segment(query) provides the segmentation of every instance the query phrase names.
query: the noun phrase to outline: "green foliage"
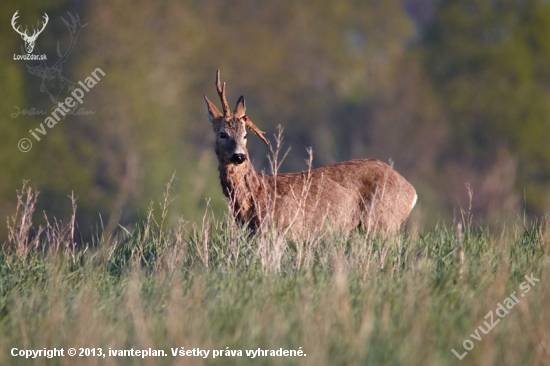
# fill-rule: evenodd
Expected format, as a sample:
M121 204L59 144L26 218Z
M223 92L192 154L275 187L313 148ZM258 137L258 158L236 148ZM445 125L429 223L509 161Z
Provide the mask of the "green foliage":
M526 192L526 202L528 211L541 214L546 208L550 161L550 153L547 147L550 134L548 94L549 87L550 51L548 40L544 35L550 31L550 4L545 1L532 0L528 1L505 0L485 1L464 1L444 0L424 36L424 46L427 68L444 97L443 102L449 113L453 134L450 156L470 162L478 169L485 170L496 160L500 150L507 150L521 162L518 166L516 189Z

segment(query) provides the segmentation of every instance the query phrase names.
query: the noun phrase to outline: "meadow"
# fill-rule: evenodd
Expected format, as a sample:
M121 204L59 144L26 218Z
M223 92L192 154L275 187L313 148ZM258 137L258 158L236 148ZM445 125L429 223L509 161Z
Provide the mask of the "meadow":
M36 226L32 221L37 196L29 187L20 191L18 211L8 219L9 236L0 253L0 365L545 365L550 357L550 312L544 310L550 298L549 266L550 228L548 218L529 222L523 219L496 229L473 225L467 212L453 225L440 224L431 230L416 230L389 239L356 231L349 235L330 231L315 233L298 243L275 232L251 237L228 217L217 221L208 210L201 223L195 224L180 220L178 225L167 225L170 200L169 196L132 228L121 227L117 235L106 237L100 227L89 244L76 241L74 216L67 224L49 217L46 225ZM14 350L64 349L65 356L29 358L11 355ZM109 350L164 350L165 357L109 356ZM172 355L173 350L209 350L209 357ZM302 356L270 356L276 351L302 351ZM71 347L90 356L67 356L67 350Z

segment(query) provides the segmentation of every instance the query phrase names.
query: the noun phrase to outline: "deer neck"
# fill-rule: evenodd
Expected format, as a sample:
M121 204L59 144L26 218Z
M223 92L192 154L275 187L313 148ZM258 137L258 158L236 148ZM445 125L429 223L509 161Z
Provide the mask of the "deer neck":
M224 195L228 198L231 209L236 217L243 222L248 221L258 221L258 207L261 207L262 203L265 199L265 193L264 184L262 184L262 176L256 172L248 159L243 164L237 165L219 162L220 181Z

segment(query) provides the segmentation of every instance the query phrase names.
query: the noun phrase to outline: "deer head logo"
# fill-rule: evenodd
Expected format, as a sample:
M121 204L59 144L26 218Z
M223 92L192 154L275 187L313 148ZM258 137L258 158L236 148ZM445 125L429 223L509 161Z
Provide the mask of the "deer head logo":
M79 15L74 16L68 12L69 20L61 18L68 29L70 34L70 43L64 54L61 53L59 43L57 45L57 52L59 59L53 65L49 66L45 61L41 60L39 65L35 66L27 66L28 71L33 75L40 77L42 81L40 88L40 92L48 93L53 103L56 104L75 88L75 83L63 76L63 65L67 62L70 55L75 46L77 38L80 32L87 24L81 24Z
M43 14L44 22L41 29L37 30L33 24L33 33L29 36L27 33L27 29L24 30L24 32L19 30L19 26L16 27L16 20L19 16L17 10L12 18L11 24L14 30L19 34L20 34L25 43L25 49L28 54L32 53L35 46L35 43L38 36L44 29L47 24L49 19L46 13ZM38 27L38 22L37 25Z

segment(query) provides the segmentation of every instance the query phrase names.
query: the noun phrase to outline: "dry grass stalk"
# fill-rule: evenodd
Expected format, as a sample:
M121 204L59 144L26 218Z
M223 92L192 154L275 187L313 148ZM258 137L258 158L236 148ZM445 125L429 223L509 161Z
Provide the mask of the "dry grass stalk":
M74 234L76 222L76 199L74 196L74 192L71 192L71 202L72 212L71 219L68 230L69 234L68 240L66 241L66 245L65 254L69 253L73 260L74 264L76 260L76 243L74 239Z
M23 181L23 186L21 190L17 192L17 202L15 214L11 218L7 217L8 239L7 243L10 247L15 249L18 257L22 258L26 257L30 247L33 243L37 245L41 231L40 229L34 240L30 241L32 225L32 217L35 211L35 206L37 202L38 192L33 192L32 188L27 186L28 181Z
M159 227L159 233L158 238L156 244L157 251L160 251L160 247L162 240L164 232L164 223L166 218L168 214L168 206L172 203L174 199L169 200L170 192L173 188L172 185L175 178L175 173L173 173L172 177L166 185L166 190L163 195L163 200L162 204L159 203L161 210L161 221Z
M461 279L463 275L464 267L464 259L463 238L463 234L462 223L458 222L456 226L456 230L457 244L458 251L459 271L458 275L459 279Z

